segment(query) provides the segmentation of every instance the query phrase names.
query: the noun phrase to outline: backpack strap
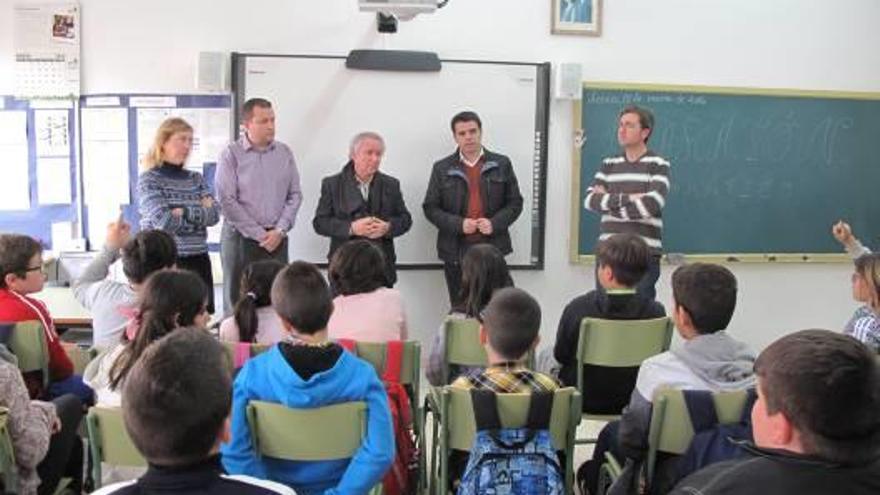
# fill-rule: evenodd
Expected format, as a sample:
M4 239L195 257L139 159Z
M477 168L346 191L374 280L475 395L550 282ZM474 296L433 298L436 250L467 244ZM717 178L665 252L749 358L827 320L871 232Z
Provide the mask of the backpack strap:
M234 354L233 358L234 364L235 369L238 369L244 366L244 365L251 357L251 347L250 343L246 342L237 342L234 347Z
M497 430L501 429L501 423L497 408L497 399L495 393L490 390L473 388L471 391L472 404L477 431L488 430Z
M397 340L386 342L386 347L384 367L381 379L383 382L400 383L403 357L404 342Z
M356 345L356 341L352 339L337 339L336 343L353 354L357 356Z
M532 391L531 396L526 426L529 430L548 430L550 425L553 398L555 393L547 391Z
M714 401L711 392L700 390L681 390L687 408L694 431L698 432L712 428L719 423Z

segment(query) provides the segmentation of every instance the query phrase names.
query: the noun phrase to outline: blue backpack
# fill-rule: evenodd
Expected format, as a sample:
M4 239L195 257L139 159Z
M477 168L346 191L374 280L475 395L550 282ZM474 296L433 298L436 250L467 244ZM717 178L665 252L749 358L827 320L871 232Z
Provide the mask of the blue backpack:
M549 429L550 416L553 396L552 392L534 392L531 397L526 428L502 429L497 410L496 394L492 391L473 389L471 393L477 432L466 468L457 491L458 495L514 495L561 495L565 491L562 471L558 457L552 445Z

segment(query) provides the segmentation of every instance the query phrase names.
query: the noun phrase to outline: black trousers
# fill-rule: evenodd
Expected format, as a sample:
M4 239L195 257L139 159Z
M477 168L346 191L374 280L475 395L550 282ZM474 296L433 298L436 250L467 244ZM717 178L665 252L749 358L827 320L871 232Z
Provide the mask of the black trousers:
M41 480L38 490L38 495L52 494L62 477L72 478L72 483L69 487L77 493L81 491L83 475L83 444L78 434L78 430L83 414L83 406L79 399L70 393L52 400L62 425L60 432L56 433L51 437L49 449L45 457L37 467L37 472Z
M269 259L275 259L285 264L289 263L288 250L288 240L286 236L278 248L271 253L260 247L257 241L244 237L228 223L223 223L221 239L221 260L223 272L223 306L224 316L231 315L235 304L239 298L241 274L247 265L255 261Z
M187 256L179 256L176 262L178 268L194 272L199 276L206 285L208 291L207 310L209 314L214 314L215 310L214 301L214 285L210 258L207 252L202 254Z
M453 262L444 262L444 272L448 293L451 308L456 308L461 297L461 282L462 274L460 261Z

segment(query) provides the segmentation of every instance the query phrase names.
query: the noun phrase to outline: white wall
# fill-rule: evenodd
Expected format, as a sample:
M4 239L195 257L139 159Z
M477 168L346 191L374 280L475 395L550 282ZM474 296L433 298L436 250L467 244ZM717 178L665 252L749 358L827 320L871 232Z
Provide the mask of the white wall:
M245 3L201 0L136 2L113 0L82 0L82 28L83 92L193 92L197 53L204 50L272 53L339 54L362 47L434 50L442 57L526 61L573 61L583 63L585 79L607 81L866 91L880 92L880 32L874 27L880 16L880 3L875 0L841 0L831 12L827 0L605 0L602 37L550 36L550 0L451 0L446 8L400 26L400 33L389 37L376 34L370 15L357 13L355 0L251 0ZM849 295L849 264L827 265L731 265L741 284L739 307L730 329L757 348L790 331L807 327L840 328L855 306ZM550 157L545 271L515 273L516 283L538 296L544 311L544 342L552 342L559 313L568 299L592 286L592 268L568 264L572 115L570 102L554 102L551 111ZM427 340L445 311L445 289L440 271L402 272L399 287L407 298L413 332ZM12 92L12 0L0 0L0 95ZM664 266L658 298L670 301L669 268ZM317 184L305 184L306 194L318 194ZM310 221L312 212L301 212L300 221ZM281 119L297 119L297 115L280 115Z

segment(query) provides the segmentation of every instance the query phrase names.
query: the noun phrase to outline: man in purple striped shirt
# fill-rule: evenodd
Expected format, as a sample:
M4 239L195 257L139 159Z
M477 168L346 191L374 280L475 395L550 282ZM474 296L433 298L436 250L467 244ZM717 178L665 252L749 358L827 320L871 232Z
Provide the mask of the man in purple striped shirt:
M239 287L242 270L251 262L271 258L288 263L287 232L294 226L297 213L302 201L299 175L293 155L288 146L275 140L275 115L270 102L261 98L252 98L244 103L242 110L242 122L246 133L238 140L229 144L219 157L215 183L215 188L224 218L221 241L221 259L224 276L224 313L228 315L239 298Z

